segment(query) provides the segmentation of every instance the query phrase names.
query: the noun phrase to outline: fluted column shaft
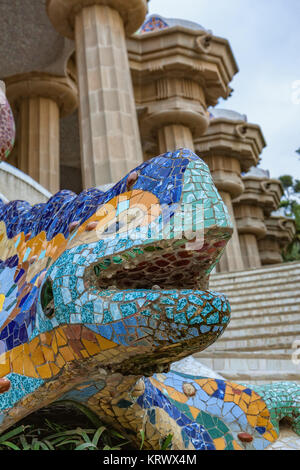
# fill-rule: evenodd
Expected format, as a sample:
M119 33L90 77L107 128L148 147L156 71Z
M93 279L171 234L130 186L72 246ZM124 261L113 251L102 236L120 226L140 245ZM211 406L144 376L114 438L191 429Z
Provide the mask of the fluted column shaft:
M204 160L209 166L215 184L227 208L234 227L232 238L227 245L224 253L216 269L221 272L226 272L239 271L244 269L244 266L236 220L233 208L232 199L242 193L245 188L241 179L241 169L240 162L236 159L228 155L215 154L207 155L204 154Z
M239 235L241 250L245 269L253 269L261 267L261 261L258 246L257 238L254 234L248 233L249 234L244 233Z
M194 145L192 133L189 127L183 125L176 124L170 125L160 128L158 131L159 153L163 153L176 150L180 148L187 148L194 151Z
M243 270L244 266L239 237L238 233L233 209L231 196L228 192L219 190L219 192L223 200L227 207L229 214L234 226L233 234L231 239L227 245L225 252L221 259L219 263L219 268L220 272L227 272Z
M261 262L258 245L258 240L266 236L267 230L264 219L264 213L263 208L259 204L259 200L255 202L253 199L252 204L243 201L243 194L237 201L233 201L233 204L236 222L239 235L240 243L245 269L253 269L261 267ZM247 191L247 185L246 188L246 198L249 197Z
M40 97L33 97L20 100L18 134L18 167L51 192L54 193L59 190L59 125L60 113L58 104L52 99Z
M118 180L125 174L143 161L136 111L127 52L123 20L117 11L107 6L101 5L83 7L75 19L75 33L79 90L80 104L82 170L83 182L85 188L99 185Z

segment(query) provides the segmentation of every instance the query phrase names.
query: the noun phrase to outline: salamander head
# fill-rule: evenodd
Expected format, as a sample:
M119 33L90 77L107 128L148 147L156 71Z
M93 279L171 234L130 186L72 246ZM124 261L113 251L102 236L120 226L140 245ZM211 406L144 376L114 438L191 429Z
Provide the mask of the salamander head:
M232 229L226 209L212 182L208 167L196 156L185 149L175 153L163 155L143 164L132 172L106 194L104 202L87 218L76 226L76 221L72 222L67 248L48 271L43 283L38 307L37 326L40 332L53 329L58 325L81 325L110 343L112 347L122 346L131 352L128 361L119 356L123 371L127 368L144 373L150 365L155 371L158 363L162 365L168 364L174 359L205 348L221 334L229 322L230 308L226 299L218 294L207 292L208 275L220 257L230 236Z
M208 276L222 254L233 230L226 208L214 185L207 165L189 150L182 149L174 153L169 153L145 162L105 193L93 188L78 195L63 190L50 199L48 203L32 207L20 200L0 207L1 228L8 238L4 250L9 253L3 264L2 280L12 284L3 293L3 304L6 315L0 326L0 346L4 352L35 341L38 336L42 344L57 344L64 348L64 361L55 348L55 370L62 369L64 362L101 356L107 365L113 359L115 371L147 374L165 368L173 361L206 348L218 338L229 322L230 308L226 298L222 295L207 291Z

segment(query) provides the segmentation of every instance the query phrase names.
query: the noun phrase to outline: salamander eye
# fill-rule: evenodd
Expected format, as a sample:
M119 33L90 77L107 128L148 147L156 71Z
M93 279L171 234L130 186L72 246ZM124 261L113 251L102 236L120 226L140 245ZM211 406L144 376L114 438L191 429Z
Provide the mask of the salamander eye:
M54 317L54 312L55 314L54 307L54 299L52 286L52 282L48 279L47 279L44 284L42 288L41 295L41 302L42 308L46 317L50 319Z
M126 186L128 190L137 182L139 174L139 173L135 171L131 173L130 173L128 177L126 182Z

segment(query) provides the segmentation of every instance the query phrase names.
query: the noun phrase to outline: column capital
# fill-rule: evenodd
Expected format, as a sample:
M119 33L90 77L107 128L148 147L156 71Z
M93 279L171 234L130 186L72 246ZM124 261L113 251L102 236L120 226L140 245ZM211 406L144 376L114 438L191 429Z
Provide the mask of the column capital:
M210 122L207 132L194 141L196 153L204 159L212 172L215 183L218 189L229 192L232 198L238 198L244 191L244 183L241 174L249 170L252 166L256 166L259 161L261 152L266 145L265 139L259 126L247 122L247 117L231 110L209 108Z
M204 133L207 128L209 120L205 108L197 104L191 103L186 104L184 99L179 98L177 99L172 99L161 106L161 103L152 103L152 105L145 107L139 110L139 115L140 131L145 142L153 142L154 145L157 141L157 132L164 127L177 125L186 127L194 137Z
M214 183L219 191L223 191L229 194L231 198L235 198L241 195L244 190L244 186L241 175L241 169L239 161L230 155L226 156L217 154L207 154L204 152L200 152L196 146L196 152L208 165L213 176Z
M248 122L246 116L240 114L230 110L209 108L210 118L210 122L209 127L205 135L199 137L195 142L195 147L198 154L207 156L216 155L223 156L226 158L233 158L240 162L240 168L242 172L248 172L251 167L255 167L259 162L261 153L266 145L266 143L260 126Z
M267 231L265 238L259 240L258 244L260 253L260 257L263 265L277 264L282 263L282 251L290 244L294 237L296 232L296 226L294 220L282 216L281 214L274 212L270 217L265 220Z
M265 237L267 233L267 229L265 224L264 217L263 209L261 207L249 204L241 203L237 205L233 204L235 217L239 234L252 234L258 239Z
M118 11L123 20L126 33L129 36L133 34L143 23L147 12L147 0L63 0L47 0L47 4L46 7L49 18L56 30L62 35L71 39L74 39L75 33L74 35L75 16L84 8L89 6L100 5L107 6Z
M230 94L229 84L238 69L228 42L220 38L213 36L206 30L184 27L179 24L175 26L166 24L166 28L148 31L143 28L136 34L127 40L127 48L136 101L139 112L140 128L144 149L149 148L156 152L155 147L157 143L157 132L162 126L179 125L189 128L194 140L202 136L207 130L209 123L208 105L215 105L220 97L227 98Z
M277 239L282 248L283 248L293 241L296 231L296 227L295 220L283 216L277 212L273 212L271 216L266 220L267 229L268 231L267 235L276 239Z
M59 77L44 73L36 72L31 72L29 73L12 76L7 79L6 78L7 96L13 108L18 109L22 100L28 98L41 97L50 99L56 102L59 107L61 116L65 116L73 113L78 106L78 93L76 83L69 77Z
M268 176L264 176L265 171L258 168L252 168L251 171L242 177L245 189L243 193L233 201L234 206L237 207L241 205L246 205L259 207L263 210L264 214L268 217L272 211L276 211L280 203L280 200L283 194L283 190L281 182L278 180L269 178Z

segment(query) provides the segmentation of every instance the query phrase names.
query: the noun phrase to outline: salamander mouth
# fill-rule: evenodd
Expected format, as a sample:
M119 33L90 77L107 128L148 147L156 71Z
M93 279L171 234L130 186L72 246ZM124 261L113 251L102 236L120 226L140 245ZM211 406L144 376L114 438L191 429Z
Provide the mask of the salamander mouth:
M89 286L100 290L109 289L122 290L133 289L160 290L201 289L206 290L208 286L208 276L221 254L230 236L230 231L225 231L220 235L220 228L215 227L205 234L204 242L184 240L162 240L148 245L135 247L106 257L88 268L86 272L85 281Z
M230 230L214 226L204 234L203 243L198 240L162 240L136 245L126 249L126 240L124 240L124 249L119 249L121 240L113 241L115 248L114 253L99 259L85 269L83 276L84 286L88 294L84 301L89 298L94 307L91 329L106 339L120 345L126 346L127 355L130 347L131 355L127 359L121 354L118 359L121 372L132 371L145 374L145 364L149 364L149 372L165 367L177 358L201 351L214 342L224 331L230 320L230 308L227 300L223 295L207 291L210 271L221 255L231 234Z
M81 273L78 291L74 287L74 282L58 296L60 287L57 285L57 299L64 298L71 303L71 296L73 292L80 294L72 305L72 323L83 323L88 330L114 345L120 347L119 354L114 360L114 370L124 373L133 372L145 374L145 364L148 364L149 373L166 367L176 359L205 349L222 334L230 320L230 307L226 298L218 293L207 291L208 277L210 271L221 255L232 232L215 227L204 233L204 242L184 239L176 240L162 240L136 245L126 249L126 238L122 249L123 239L112 240L112 246L106 245L105 249L106 253L111 249L112 254L101 258L100 251L104 244L90 246L95 256L98 252L98 260L87 266ZM55 299L50 278L43 285L41 297L44 314L49 318L54 314L59 315L61 311L54 309ZM76 254L80 259L81 269L87 252L86 247L81 247L81 252Z

